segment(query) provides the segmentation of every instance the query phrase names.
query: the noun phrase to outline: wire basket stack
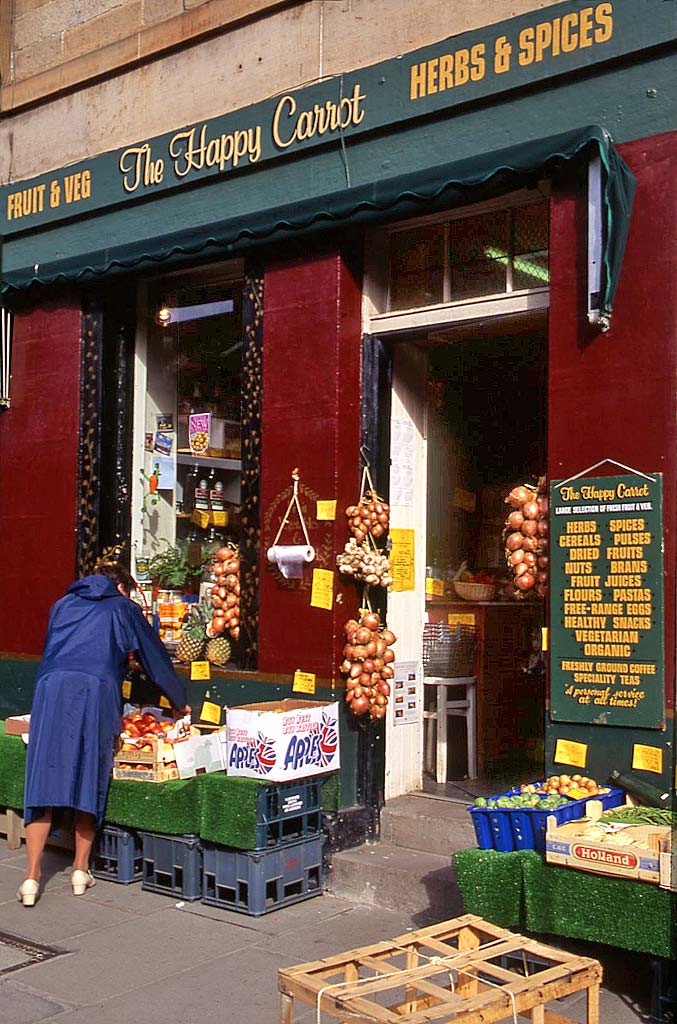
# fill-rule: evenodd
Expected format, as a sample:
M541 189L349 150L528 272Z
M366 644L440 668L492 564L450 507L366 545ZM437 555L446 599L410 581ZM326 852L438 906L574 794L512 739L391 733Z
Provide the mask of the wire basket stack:
M466 676L472 676L474 672L474 659L476 644L476 635L474 627L464 624L451 626L444 623L429 623L424 626L423 637L423 659L424 675L450 678Z

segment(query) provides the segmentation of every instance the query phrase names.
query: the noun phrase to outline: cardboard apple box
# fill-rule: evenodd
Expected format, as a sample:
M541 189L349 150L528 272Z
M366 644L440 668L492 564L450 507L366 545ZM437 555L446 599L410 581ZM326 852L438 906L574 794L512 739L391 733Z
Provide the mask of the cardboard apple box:
M308 777L336 770L340 767L340 747L338 713L338 702L326 703L292 699L228 708L226 716L227 730L227 771L228 775L278 782Z

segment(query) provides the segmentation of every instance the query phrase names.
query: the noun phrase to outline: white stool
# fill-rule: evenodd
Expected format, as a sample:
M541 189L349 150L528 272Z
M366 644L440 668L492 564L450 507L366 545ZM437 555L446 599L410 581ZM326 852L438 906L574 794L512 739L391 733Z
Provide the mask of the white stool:
M448 770L447 739L447 715L463 716L466 721L467 747L467 766L468 778L477 778L476 713L476 677L439 677L425 676L423 685L436 687L436 709L423 712L424 721L435 722L436 729L435 774L437 783L446 783ZM429 741L430 725L425 744L425 769L432 772L432 745ZM465 699L457 700L452 697L454 688L465 687Z

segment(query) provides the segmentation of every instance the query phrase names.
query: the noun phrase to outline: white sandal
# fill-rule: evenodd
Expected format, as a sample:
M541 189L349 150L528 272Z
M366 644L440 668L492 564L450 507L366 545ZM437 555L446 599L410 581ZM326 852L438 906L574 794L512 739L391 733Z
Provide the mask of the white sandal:
M96 884L96 880L92 875L90 871L74 870L71 877L71 882L73 894L77 896L83 895L87 889L92 887Z
M38 897L39 887L39 881L30 878L23 881L17 892L17 900L22 903L25 907L33 907Z

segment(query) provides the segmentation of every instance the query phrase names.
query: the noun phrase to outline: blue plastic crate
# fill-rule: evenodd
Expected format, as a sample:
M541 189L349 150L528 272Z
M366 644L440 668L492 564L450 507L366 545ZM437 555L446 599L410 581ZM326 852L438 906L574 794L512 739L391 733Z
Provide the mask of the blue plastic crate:
M122 884L129 884L141 880L143 871L142 841L135 832L113 825L105 825L98 833L93 850L91 861L91 872L96 878L109 880Z
M195 835L176 836L142 832L143 860L142 889L190 901L199 900L202 893L202 846L199 836Z
M593 799L601 801L604 810L622 805L625 801L625 791L613 786L608 792L598 796L569 801L557 808L546 810L535 808L512 809L511 819L515 849L534 849L542 853L545 851L545 837L548 817L553 816L559 825L585 816L585 810L588 800Z
M274 784L263 784L258 787L256 802L256 810L257 822L253 849L262 850L299 841L320 834L322 829L321 804L321 791L324 777L313 778Z
M322 894L322 848L324 837L318 836L295 843L263 851L241 851L204 842L202 903L253 916L259 916L291 904Z
M625 797L623 789L612 787L609 792L596 797L588 797L569 801L557 808L546 810L535 808L485 808L469 807L479 849L495 849L501 852L526 849L534 849L540 852L545 851L545 835L548 816L554 816L559 824L585 816L585 805L589 799L600 799L605 810L623 804ZM494 800L520 794L520 786L490 798Z

